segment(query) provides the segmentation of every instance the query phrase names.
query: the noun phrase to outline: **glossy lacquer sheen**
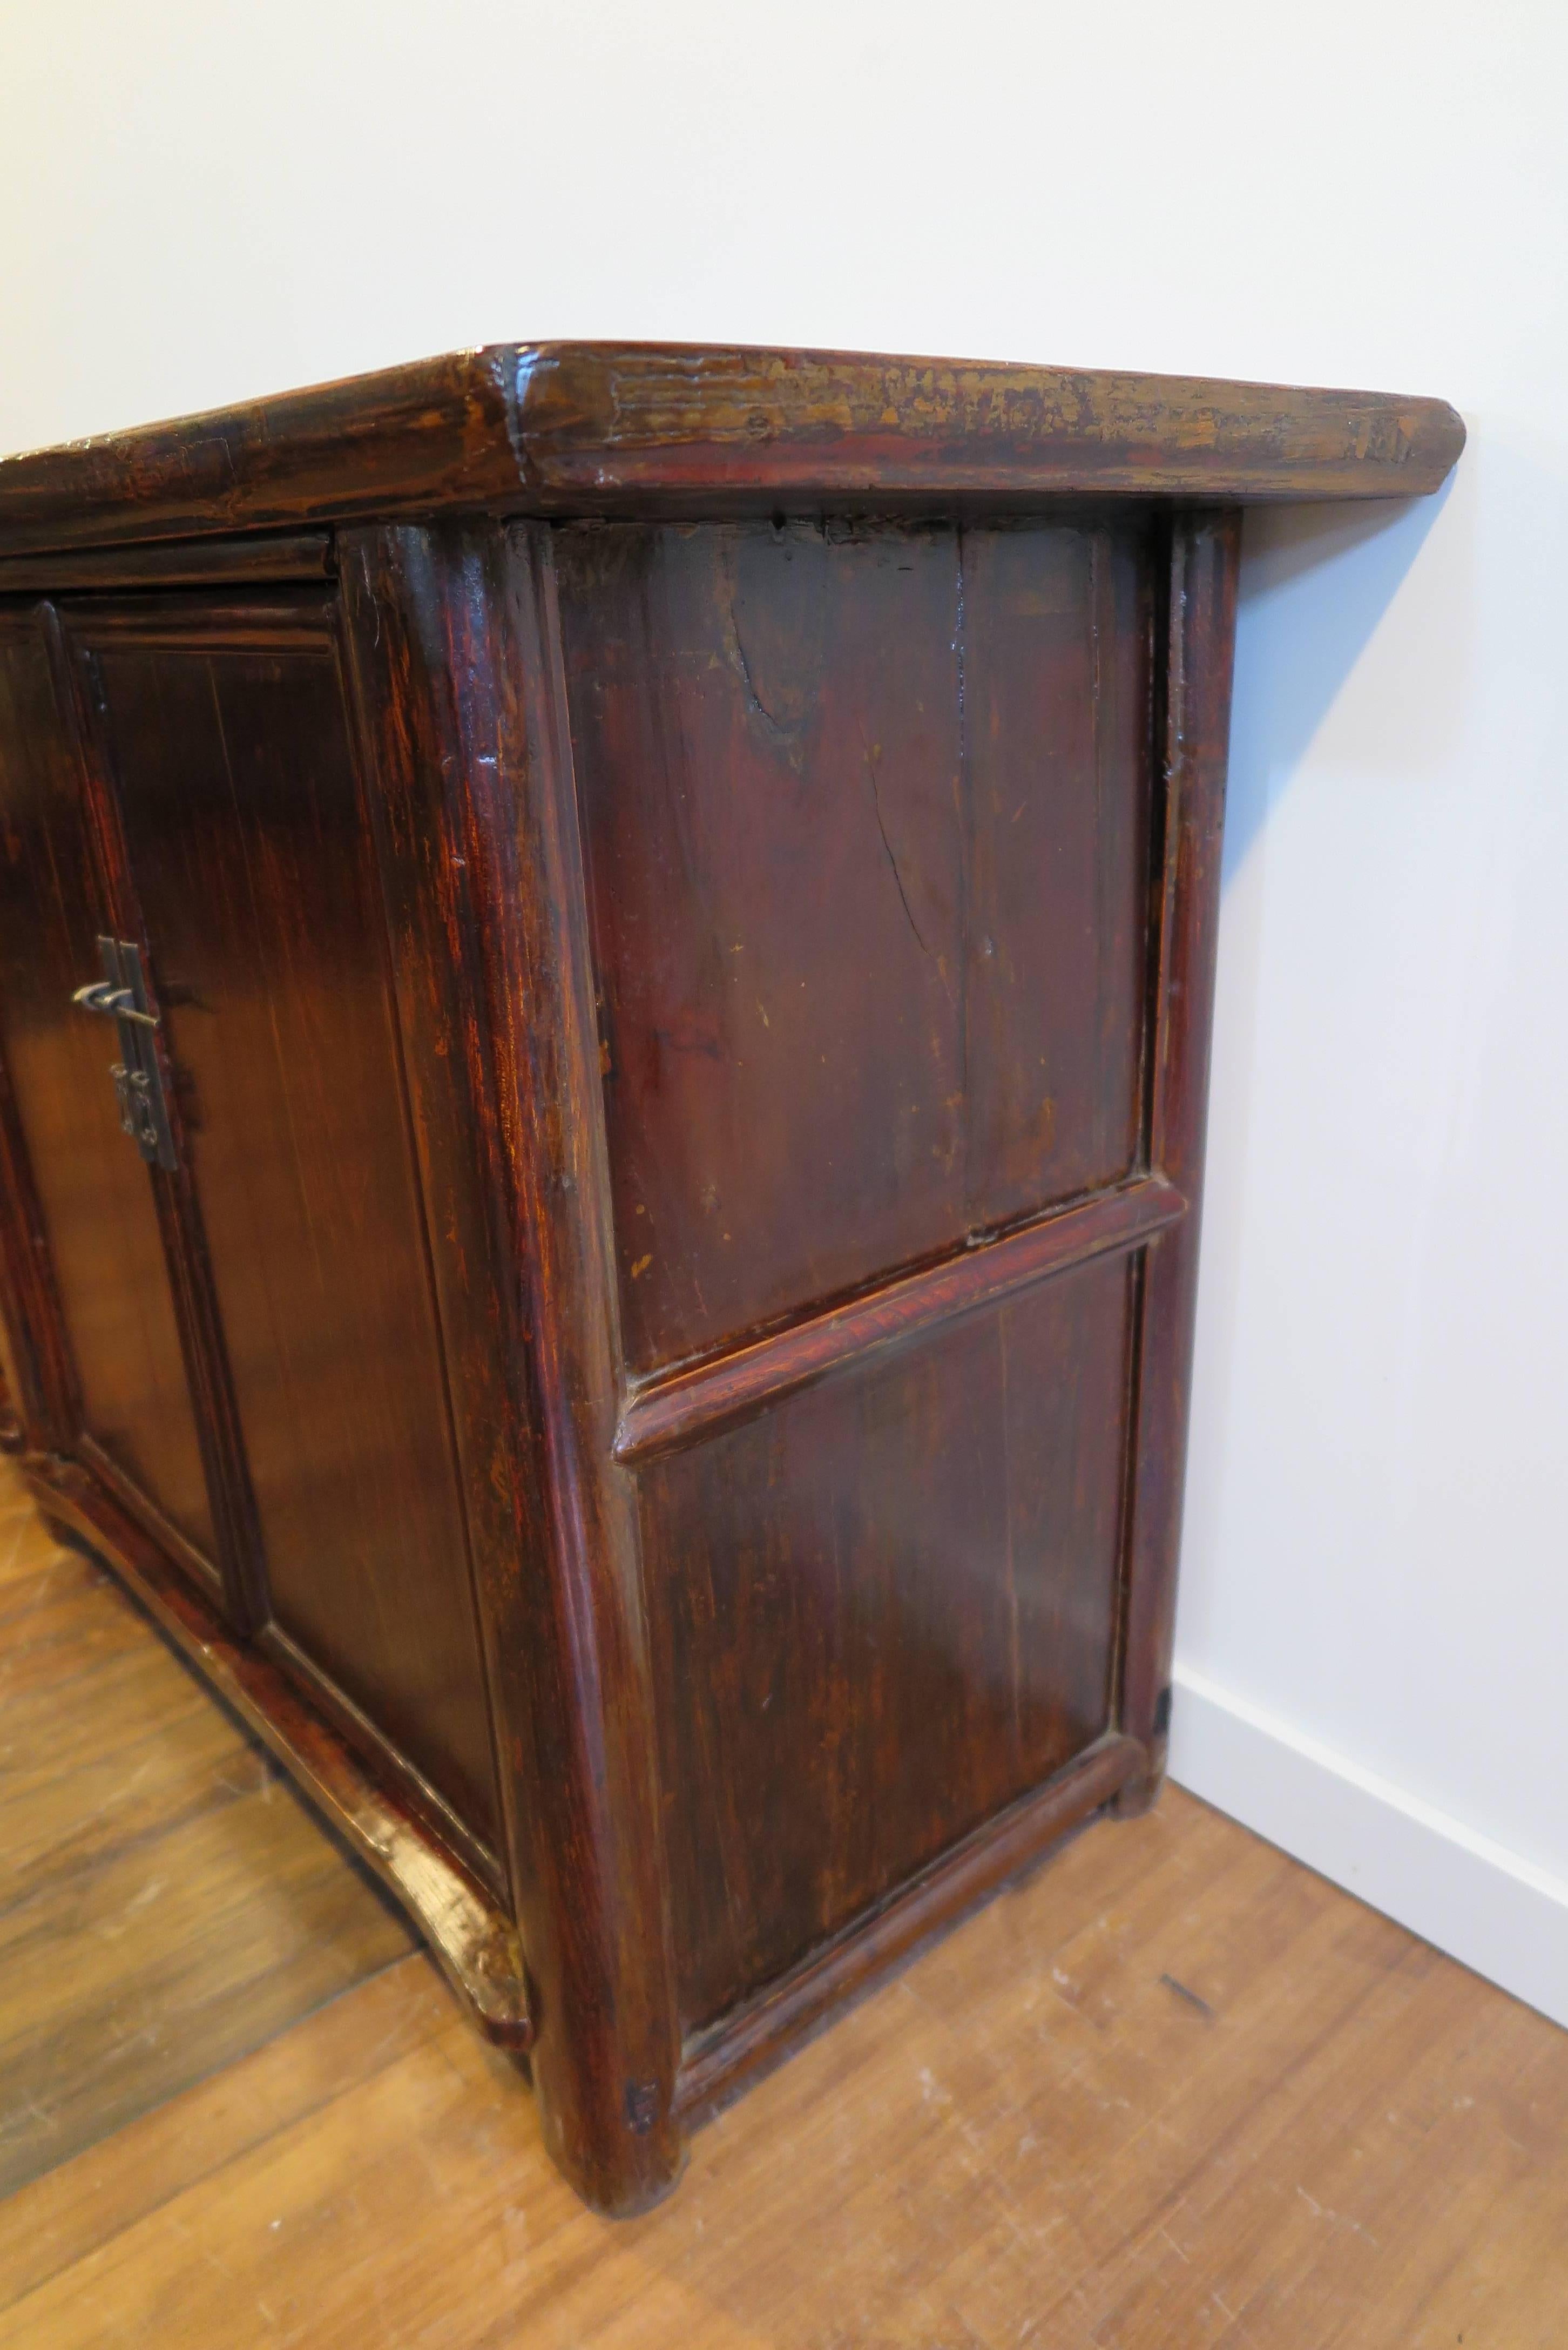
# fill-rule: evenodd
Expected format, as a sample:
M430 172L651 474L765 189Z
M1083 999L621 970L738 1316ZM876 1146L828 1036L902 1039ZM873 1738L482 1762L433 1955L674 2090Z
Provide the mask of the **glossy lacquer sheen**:
M865 1986L1093 1813L1147 1804L1163 1773L1195 1284L1240 504L1250 496L1382 495L1435 488L1463 437L1440 401L962 362L658 346L512 345L0 464L0 1295L16 1444L47 1515L107 1557L410 1911L483 2031L527 2067L552 2155L598 2209L638 2210L674 2178L686 2132ZM165 1105L167 1148L145 1153L119 1121L138 1081ZM104 942L143 974L144 1004L103 1000Z

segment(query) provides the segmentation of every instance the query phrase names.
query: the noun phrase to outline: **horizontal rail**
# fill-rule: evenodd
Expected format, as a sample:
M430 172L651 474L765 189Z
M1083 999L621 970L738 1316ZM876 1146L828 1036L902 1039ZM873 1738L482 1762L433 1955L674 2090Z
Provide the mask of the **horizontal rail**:
M1022 1229L975 1244L936 1264L901 1276L858 1298L700 1366L647 1384L631 1396L623 1411L612 1449L618 1461L632 1463L706 1437L887 1346L915 1337L981 1308L999 1304L1046 1277L1101 1255L1139 1248L1185 1214L1185 1196L1162 1178L1150 1174L1046 1215Z
M991 1819L778 1981L687 2043L674 2093L677 2116L687 2126L698 2126L787 2054L844 2002L867 1989L1040 1856L1147 1767L1146 1749L1133 1740L1111 1731L1044 1784Z
M333 574L333 547L329 532L279 536L209 540L120 547L88 547L47 556L23 556L0 558L0 594L24 592L108 591L119 588L274 585L302 580L320 582Z

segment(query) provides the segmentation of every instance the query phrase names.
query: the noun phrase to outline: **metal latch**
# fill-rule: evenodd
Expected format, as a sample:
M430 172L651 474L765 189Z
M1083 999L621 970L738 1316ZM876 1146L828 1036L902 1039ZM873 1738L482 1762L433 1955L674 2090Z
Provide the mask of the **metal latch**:
M116 1020L121 1060L111 1066L122 1126L147 1162L172 1170L177 1166L156 1044L159 1021L149 1010L140 949L133 943L100 935L97 941L105 976L75 991L72 1000L80 1009Z

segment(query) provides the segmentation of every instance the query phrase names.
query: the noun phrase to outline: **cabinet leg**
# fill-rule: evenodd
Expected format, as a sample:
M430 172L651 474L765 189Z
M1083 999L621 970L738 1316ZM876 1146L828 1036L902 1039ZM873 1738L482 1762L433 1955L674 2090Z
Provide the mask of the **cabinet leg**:
M1107 1807L1110 1815L1119 1820L1128 1820L1143 1816L1156 1804L1165 1782L1167 1762L1167 1740L1162 1737L1154 1742L1149 1750L1147 1769L1121 1787Z
M628 2095L623 2128L604 2128L602 2116L597 2132L584 2126L587 2116L579 2111L563 2116L555 2109L539 2073L539 2049L533 2051L533 2083L539 2100L545 2143L556 2167L590 2208L607 2219L633 2218L652 2208L670 2191L684 2168L687 2146L667 2113L657 2118L639 2106L635 2088Z

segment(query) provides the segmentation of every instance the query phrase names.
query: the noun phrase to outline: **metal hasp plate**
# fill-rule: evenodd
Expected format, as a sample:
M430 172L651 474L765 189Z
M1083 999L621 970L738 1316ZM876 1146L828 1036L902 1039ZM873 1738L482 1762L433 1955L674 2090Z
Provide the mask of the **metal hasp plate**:
M121 1057L110 1069L119 1106L121 1125L147 1162L172 1170L176 1160L156 1044L158 1019L149 1010L140 949L133 943L100 934L98 943L105 976L75 991L72 1001L82 1009L116 1020Z

